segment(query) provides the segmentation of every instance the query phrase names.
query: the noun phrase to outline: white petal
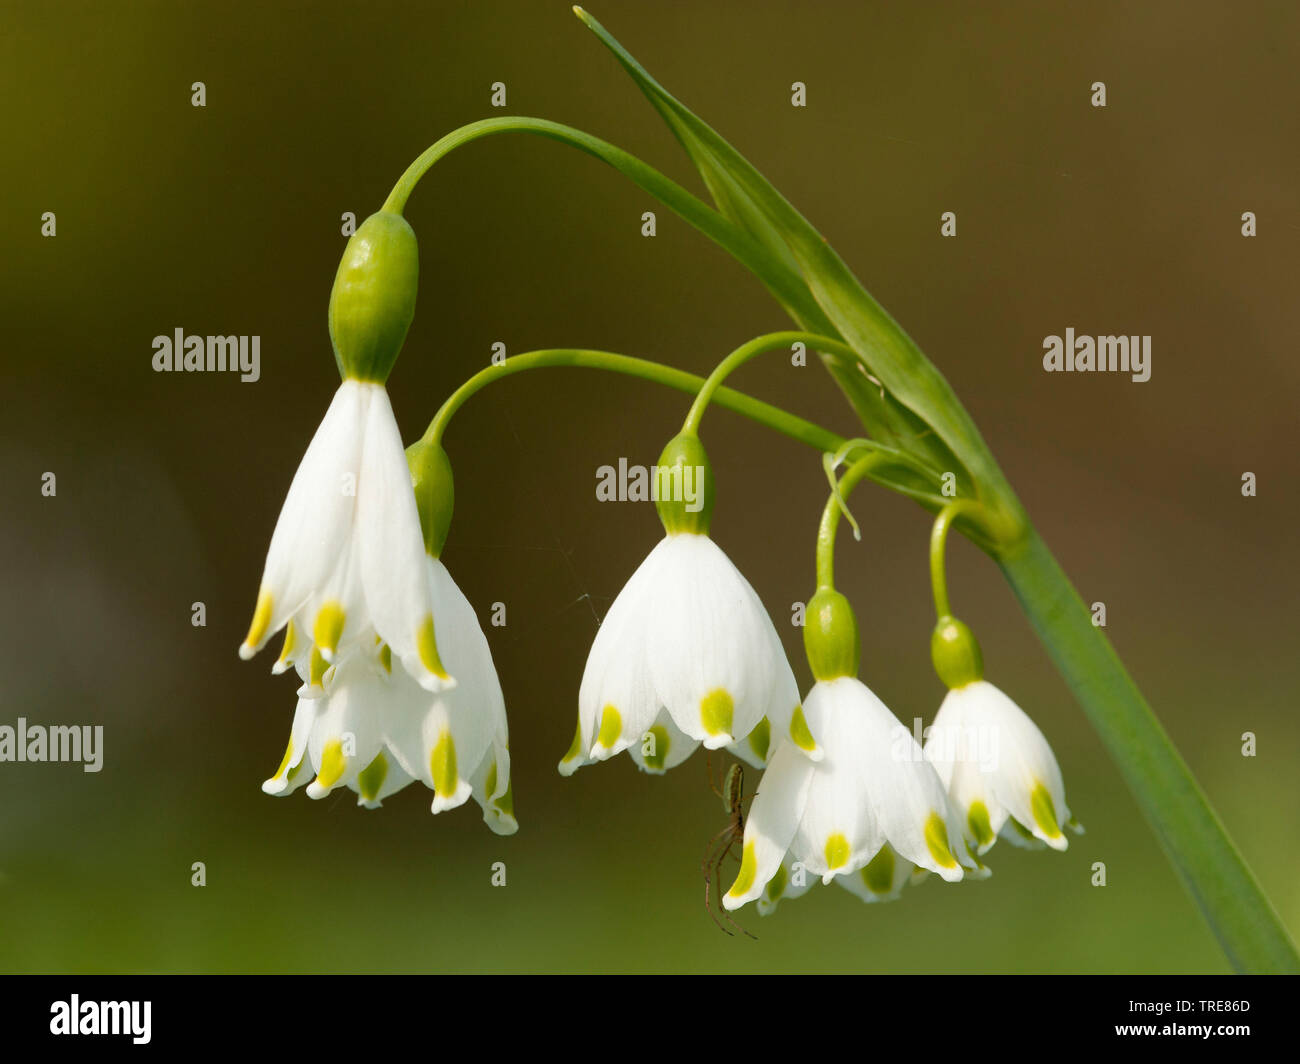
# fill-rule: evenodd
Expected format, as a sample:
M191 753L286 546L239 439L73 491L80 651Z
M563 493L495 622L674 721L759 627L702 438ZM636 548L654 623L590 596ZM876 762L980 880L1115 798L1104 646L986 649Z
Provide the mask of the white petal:
M850 875L869 862L887 840L900 855L953 881L963 878L962 863L975 864L965 852L960 827L952 813L944 787L910 732L864 684L850 676L815 685L805 704L810 726L821 739L827 760L818 765L805 814L792 849L827 880L833 874ZM831 868L830 856L844 858Z
M662 555L653 550L628 580L605 615L593 641L579 690L579 717L584 761L604 760L640 742L653 725L661 707L651 683L647 662L646 631L653 604L651 593L662 567Z
M335 567L322 584L310 597L305 606L294 615L291 622L308 636L312 646L326 663L332 663L340 656L360 647L362 636L368 634L373 638L374 629L371 624L361 579L359 539L354 535L337 560Z
M405 771L388 750L381 749L369 765L348 782L348 786L358 794L358 805L368 809L378 809L385 798L413 782L414 778Z
M510 757L507 745L502 741L494 740L492 747L474 774L472 782L473 797L483 810L485 823L497 834L508 835L516 832L518 827L513 808L513 798L510 777Z
M472 607L440 561L428 558L425 565L436 611L446 621L440 643L445 649L443 661L459 679L456 687L432 693L414 683L399 660L391 662L396 696L386 717L386 742L403 767L436 793L431 807L435 813L461 805L473 792L472 776L484 761L495 738L504 741L505 731L504 699L488 643Z
M491 681L497 696L490 700L491 724L491 743L474 772L471 781L473 796L483 810L484 821L494 833L502 835L514 834L519 828L514 813L507 715L494 666L491 667ZM487 650L486 638L482 647ZM487 661L491 665L490 651Z
M808 872L802 863L792 861L787 854L787 858L780 866L777 871L769 880L757 902L757 910L762 916L770 915L781 901L796 899L809 891L819 881L817 877Z
M843 676L835 680L816 683L803 704L809 724L820 738L825 758L814 765L806 804L791 846L792 853L826 883L835 875L850 875L869 861L885 842L885 831L871 797L869 775L882 771L892 776L892 767L888 762L889 733L898 722L857 679Z
M878 902L896 900L911 878L916 866L896 852L889 844L885 844L870 862L859 869L854 875L835 877L838 884L866 902Z
M998 837L1020 848L1033 851L1046 850L1046 844L1014 818L1008 817L999 833Z
M761 896L765 888L781 866L789 848L804 807L814 766L789 742L781 742L772 756L768 767L761 778L745 826L741 868L736 880L722 900L725 909L733 910Z
M657 718L660 707L650 682L646 663L645 622L652 605L648 592L657 578L660 555L652 550L620 591L600 625L589 651L579 691L578 723L573 742L557 769L566 777L593 760L605 758L640 742Z
M666 710L661 710L651 726L639 739L628 747L628 753L642 770L653 775L660 775L682 763L699 747L699 743L680 731Z
M977 681L949 694L962 702L964 720L980 733L990 737L991 763L979 766L988 790L1006 812L1041 841L1056 849L1064 850L1069 844L1060 827L1071 819L1060 770L1049 744L1032 720L1006 695L988 681Z
M280 796L290 794L310 779L309 738L321 705L318 700L299 698L291 727L290 739L280 766L272 777L262 784L263 791L269 795Z
M774 658L774 631L769 617L751 586L709 536L680 533L666 538L651 553L658 558L658 579L652 587L646 641L651 683L681 730L714 750L749 734L767 712L780 664Z
M471 770L483 760L494 737L505 735L506 725L505 701L489 643L473 606L457 585L441 560L425 556L423 564L428 578L433 611L442 621L442 634L439 639L443 660L452 676L464 677L465 692L458 698L455 687L441 692L451 708L458 753L466 770Z
M308 678L306 671L310 648L310 640L303 634L292 616L286 623L285 632L280 653L271 670L273 675L279 675L293 668L298 670L304 681Z
M393 673L401 698L389 709L385 734L386 745L402 768L435 792L433 811L438 812L458 806L470 797L472 786L468 778L477 764L463 764L456 740L456 726L463 713L457 713L449 701L450 692L435 694L426 691L407 675L399 661L393 660ZM467 701L463 693L461 699L462 711Z
M321 799L337 786L352 786L358 774L371 765L383 744L383 705L391 696L391 685L388 677L378 674L369 661L360 655L354 655L339 663L334 684L323 698L312 731L309 747L317 775L307 789L308 797Z
M418 577L424 572L426 556L411 478L399 432L386 391L381 385L369 385L373 392L366 421L357 511L360 571L369 615L374 627L413 677L428 690L437 691L453 685L449 668L439 664L435 653L434 636L439 656L444 633L434 629L447 623L437 619L428 582Z
M357 498L348 492L356 486L360 469L364 428L370 392L358 382L346 381L339 387L293 478L269 545L253 623L239 654L248 659L330 578L352 535Z
M869 696L882 738L888 735L888 741L875 748L875 763L868 775L868 791L887 840L901 856L949 881L957 881L963 877L963 866L974 868L975 862L966 851L963 828L951 806L941 779L912 735L864 685L863 689Z
M770 634L772 667L773 671L770 693L765 715L771 726L773 743L779 737L787 737L812 760L821 761L825 752L809 728L799 695L799 690L779 636L773 627Z
M1007 819L1007 811L996 796L993 784L996 761L997 736L995 729L983 727L967 712L970 702L965 688L948 692L927 734L924 750L926 759L934 766L962 822L964 833L977 853L984 853L992 846Z
M765 716L748 735L728 745L725 749L735 757L757 769L762 769L766 767L768 755L774 752L775 744L773 740L772 725ZM777 739L786 738L782 733L778 732Z

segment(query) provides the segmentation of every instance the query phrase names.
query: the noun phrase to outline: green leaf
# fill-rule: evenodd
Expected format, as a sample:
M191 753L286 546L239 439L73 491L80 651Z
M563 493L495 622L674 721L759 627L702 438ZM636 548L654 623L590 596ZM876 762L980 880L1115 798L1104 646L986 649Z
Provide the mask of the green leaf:
M743 228L793 269L796 263L780 231L747 186L757 179L774 195L776 191L721 137L662 87L601 24L581 7L575 7L574 12L610 50L635 81L668 125L696 166L720 212Z
M961 494L979 497L1018 526L1020 508L974 424L941 374L877 302L870 296L820 234L735 148L667 91L598 22L579 7L574 12L612 52L667 123L699 171L720 212L799 272L818 309L785 307L804 328L844 339L860 357L861 369L824 357L828 368L871 435L917 455L930 465L957 474Z
M985 506L996 511L991 530L1000 531L994 552L1048 650L1108 748L1156 834L1237 969L1258 972L1300 972L1300 954L1183 761L1072 586L1032 527L971 419L939 372L863 287L815 229L729 144L664 90L596 21L577 7L575 11L627 69L686 148L722 214L764 246L775 261L793 264L815 303L811 308L789 288L781 303L805 329L844 340L860 358L859 366L823 352L822 358L873 436L938 469L969 473ZM898 484L918 475L905 461L881 473Z

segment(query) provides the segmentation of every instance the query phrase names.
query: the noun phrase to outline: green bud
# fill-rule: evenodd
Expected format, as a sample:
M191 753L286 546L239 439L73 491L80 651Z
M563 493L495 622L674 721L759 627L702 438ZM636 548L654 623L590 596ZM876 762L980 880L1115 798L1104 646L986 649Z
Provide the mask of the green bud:
M414 315L418 283L418 249L414 232L401 215L383 210L368 217L350 238L339 265L329 303L329 333L342 378L384 383L393 368Z
M858 627L854 612L847 598L833 588L823 587L816 592L808 603L805 615L804 636L805 652L815 680L819 682L832 680L844 676L856 676L859 668L860 650Z
M444 449L438 444L419 440L406 449L406 455L412 478L417 507L427 552L434 557L439 557L447 537L454 509L454 483L451 463Z
M970 629L966 624L952 616L943 616L937 623L931 637L931 651L934 667L941 680L952 690L983 678L982 654L978 642Z
M655 497L657 511L667 533L708 533L714 502L714 482L711 467L702 444L695 434L684 433L674 437L665 447L655 471Z

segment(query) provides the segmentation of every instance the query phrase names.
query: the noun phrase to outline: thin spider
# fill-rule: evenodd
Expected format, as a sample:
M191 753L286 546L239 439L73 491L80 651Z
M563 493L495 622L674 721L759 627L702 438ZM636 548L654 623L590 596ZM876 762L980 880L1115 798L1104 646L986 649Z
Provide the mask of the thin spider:
M722 791L714 785L710 759L705 755L710 787L722 801L729 818L728 824L709 840L701 866L705 883L705 907L715 924L728 935L734 937L734 932L728 929L718 917L711 902L711 888L720 882L723 864L728 856L735 857L734 849L737 841L743 841L744 827L743 802L743 767L737 762L727 770ZM757 937L736 922L719 903L718 908L726 922L752 939Z

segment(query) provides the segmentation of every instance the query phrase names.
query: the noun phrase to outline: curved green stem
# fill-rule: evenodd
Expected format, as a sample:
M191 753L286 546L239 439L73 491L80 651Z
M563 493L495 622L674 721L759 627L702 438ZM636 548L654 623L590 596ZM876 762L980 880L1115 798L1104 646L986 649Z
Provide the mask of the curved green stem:
M852 350L839 340L802 331L780 331L759 336L738 347L722 360L709 376L699 391L689 411L682 428L684 434L698 435L700 423L709 403L725 379L735 370L758 355L798 343L831 353L852 357Z
M798 273L737 225L653 167L620 148L580 130L548 120L521 116L501 116L468 124L444 136L420 155L405 171L383 205L383 210L402 214L413 188L434 164L460 146L487 136L503 133L528 133L567 144L608 164L670 208L752 271L787 310L819 331L834 331Z
M937 618L943 618L951 615L947 590L945 558L947 535L953 521L958 515L978 513L979 505L969 500L957 499L945 506L938 514L932 528L930 543L930 569L932 586Z
M870 474L874 466L885 460L882 455L873 453L855 461L839 480L837 489L832 492L825 505L819 527L816 550L816 572L818 589L834 589L834 553L839 521L849 495L859 482Z
M424 441L440 444L448 424L456 412L468 399L490 383L523 371L547 367L576 367L603 370L636 377L688 393L697 393L705 383L702 377L648 360L602 351L564 348L533 351L510 357L484 369L468 379L447 398L435 415L424 435ZM845 442L843 438L823 428L769 404L724 387L717 390L716 399L719 405L745 416L791 438L822 451L835 451Z
M825 242L734 149L671 98L611 39L611 45L691 152L716 198L722 193L735 223L632 155L569 127L531 118L497 118L474 123L443 138L416 161L395 187L384 207L401 212L414 185L433 163L462 143L498 132L527 132L565 142L611 165L693 225L752 271L804 330L843 337L859 356L852 361L829 357L826 365L848 395L860 419L882 440L928 456L932 465L965 473L990 506L979 522L990 534L982 545L999 562L1046 647L1115 760L1165 850L1237 969L1300 972L1300 955L1184 763L1106 639L1031 524L967 412L935 368ZM722 387L716 401L822 450L836 451L843 441L822 429ZM597 366L651 379L686 392L697 392L703 379L656 365L653 375L632 369L640 360ZM834 500L834 516L825 512L818 544L818 579L833 576L833 543L840 503ZM485 383L505 374L511 360L468 381L461 402ZM597 365L583 359L600 353L569 351L569 360L536 364ZM840 495L851 486L846 472Z
M572 127L542 119L519 116L503 116L470 123L442 137L411 163L392 190L382 209L402 213L413 190L433 165L458 147L484 137L502 133L527 133L558 141L593 156L623 174L733 256L758 279L817 344L833 374L839 381L865 379L883 392L883 386L866 375L853 348L836 338L838 333L798 270L743 228L640 159L606 141ZM877 482L932 509L935 505L929 493L912 481L882 477ZM915 457L900 448L881 446L879 450L892 452L902 465L920 469ZM697 382L688 389L678 382L669 386L695 392L706 382L692 374L675 378ZM723 388L718 396L721 405L730 406L739 396ZM845 441L837 436L838 443L820 449L834 451Z

